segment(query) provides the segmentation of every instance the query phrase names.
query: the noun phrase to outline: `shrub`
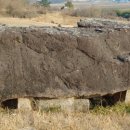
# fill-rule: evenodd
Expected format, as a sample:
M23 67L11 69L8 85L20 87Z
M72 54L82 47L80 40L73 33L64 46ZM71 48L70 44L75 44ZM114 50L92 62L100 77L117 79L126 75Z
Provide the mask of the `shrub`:
M42 6L47 7L51 6L49 5L52 3L47 0L42 0L40 2L39 0L39 4Z
M67 1L65 4L65 7L72 8L74 7L71 1Z
M117 16L125 18L128 18L126 19L130 18L130 10L123 10L125 11L121 10L117 10L117 12L116 10Z

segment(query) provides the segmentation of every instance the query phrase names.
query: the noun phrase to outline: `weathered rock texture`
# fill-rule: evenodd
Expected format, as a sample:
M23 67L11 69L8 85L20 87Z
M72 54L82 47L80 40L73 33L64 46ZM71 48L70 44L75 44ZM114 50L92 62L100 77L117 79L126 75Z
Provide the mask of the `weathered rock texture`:
M110 29L104 28L104 31L100 33L93 28L67 28L45 27L11 27L1 26L0 29L0 102L8 99L28 97L56 98L81 97L89 98L91 97L100 96L130 89L130 80L129 82L130 74L129 56L130 50L130 28L121 28L120 30ZM121 60L123 56L125 60Z
M81 18L80 22L76 23L78 24L78 27L93 28L100 28L115 29L117 30L122 29L126 29L130 28L130 24L127 24L120 21L107 19L95 18L92 18L88 19L84 19L82 20Z

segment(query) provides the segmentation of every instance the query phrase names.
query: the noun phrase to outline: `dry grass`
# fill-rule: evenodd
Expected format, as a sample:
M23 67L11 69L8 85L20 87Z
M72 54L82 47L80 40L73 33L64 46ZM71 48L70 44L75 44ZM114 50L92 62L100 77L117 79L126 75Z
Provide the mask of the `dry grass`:
M62 10L61 11L60 6L55 6L45 7L38 4L28 4L30 3L26 0L7 0L9 1L4 0L0 0L0 15L15 17L22 18L30 18L38 16L42 14L45 14L49 12L56 12L56 11L60 13L70 15L68 16L83 17L98 17L113 18L117 18L118 16L116 9L116 7L111 7L113 6L107 7L107 5L103 6L88 6L88 4L85 8L83 5L79 8L74 8ZM127 7L128 8L126 5L123 9ZM119 10L121 8L120 6ZM66 20L65 17L64 20ZM80 4L79 5L80 7Z
M88 6L90 7L82 8L83 7L76 9L63 10L62 13L65 14L72 16L78 17L82 17L95 18L105 18L109 19L107 18L114 19L119 19L117 20L127 18L127 14L129 14L130 12L129 8L122 8L124 9L120 8L116 9L118 8L111 8L113 7L109 8L97 6ZM128 19L130 17L129 15ZM125 16L126 13L126 18ZM122 15L123 13L123 17Z
M30 18L38 16L40 14L44 14L46 12L44 8L40 6L35 6L28 3L27 0L7 0L9 1L4 0L0 0L0 14L4 16L18 17L21 18Z
M93 18L97 17L100 18L98 17L103 18L114 18L118 17L116 13L116 10L115 9L111 9L107 8L109 9L104 8L94 7L92 5L92 7L77 9L67 10L63 12L63 13L67 14L71 16L82 17L86 17Z
M5 24L9 26L33 26L31 25L38 26L58 26L59 24L64 27L70 27L77 26L77 22L81 20L79 19L85 19L83 18L87 19L84 17L76 17L63 14L59 12L55 12L53 13L47 13L37 17L33 18L23 18L25 19L21 18L23 19L19 18L6 17L2 17L1 15L0 20L0 24ZM117 19L118 22L123 23L129 24L129 21L122 19L124 20L120 19ZM92 18L87 18L90 19Z
M77 21L79 21L81 17L74 17L66 15L64 15L59 12L54 12L56 13L47 13L37 17L33 18L26 18L22 19L20 18L4 17L1 16L0 19L0 24L6 24L10 26L28 26L32 25L39 26L46 26L44 25L51 26L58 26L60 24L63 26L68 26L70 27L75 26L77 25Z
M8 0L8 2L5 0L0 0L0 16L3 17L3 16L5 17L6 15L7 19L6 20L2 18L1 18L0 21L0 23L12 23L17 26L17 23L21 23L23 22L23 25L28 25L30 23L29 25L37 25L39 24L41 25L45 23L53 24L58 25L58 24L75 26L77 22L81 18L85 17L92 18L99 17L117 19L121 19L121 18L117 16L117 12L116 10L112 8L108 8L95 6L91 6L84 8L81 7L80 9L70 9L60 10L59 7L54 7L54 6L47 8L44 7L39 5L32 5L27 2L27 0ZM18 18L22 18L22 22L21 19L17 22L18 20L19 19L12 19L8 17ZM1 20L2 19L3 19L4 22L1 22ZM31 21L28 21L29 18ZM13 21L11 20L15 20ZM27 23L27 21L29 22ZM16 20L16 23L15 21Z
M34 21L41 22L52 23L66 25L70 25L74 26L78 23L76 22L79 21L81 17L74 17L64 14L63 14L60 12L55 12L53 13L48 13L44 15L34 18L33 19Z
M32 112L31 117L27 117L27 113L20 112L17 112L9 114L1 113L0 116L0 130L17 130L21 128L30 127L30 126L36 128L36 130L128 130L130 129L130 125L129 121L130 119L130 115L123 115L112 113L114 114L108 115L95 115L91 113L84 113L86 114L80 113L71 114L59 113L46 113Z
M99 108L102 110L95 108L95 110L90 111L87 113L66 113L54 112L56 113L48 112L49 113L35 111L31 112L27 111L18 111L18 110L11 112L13 111L9 111L1 110L0 115L0 130L23 130L22 128L32 127L36 129L37 130L130 130L130 114L126 113L126 107L128 111L128 109L129 108L124 105L125 104L121 105L121 104L108 109L104 108ZM102 113L102 111L107 111L107 113Z

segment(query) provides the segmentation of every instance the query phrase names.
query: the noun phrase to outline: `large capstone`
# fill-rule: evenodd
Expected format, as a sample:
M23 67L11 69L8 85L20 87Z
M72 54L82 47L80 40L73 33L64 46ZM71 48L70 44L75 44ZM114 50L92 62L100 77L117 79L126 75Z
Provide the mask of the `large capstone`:
M130 67L129 63L130 51L130 29L121 27L120 30L104 28L100 33L93 28L72 28L50 27L11 27L1 26L0 29L0 101L2 102L10 99L25 98L23 97L30 98L32 97L41 98L55 99L60 98L69 98L73 97L78 98L89 98L111 94L130 89Z

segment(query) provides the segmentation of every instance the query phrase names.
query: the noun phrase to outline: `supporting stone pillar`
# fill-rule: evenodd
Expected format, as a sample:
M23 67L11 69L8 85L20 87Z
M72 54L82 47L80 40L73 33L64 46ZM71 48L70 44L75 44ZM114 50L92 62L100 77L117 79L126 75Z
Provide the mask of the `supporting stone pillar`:
M26 110L24 109L28 110L32 110L32 103L31 99L25 98L19 98L18 101L18 109L21 109Z
M126 94L125 101L126 104L130 104L130 90L127 90Z
M45 111L49 111L53 112L56 111L71 112L87 112L89 110L90 104L89 100L87 99L78 99L72 98L69 98L65 99L49 99L51 100L45 99L40 99L36 100L37 105L39 109Z

